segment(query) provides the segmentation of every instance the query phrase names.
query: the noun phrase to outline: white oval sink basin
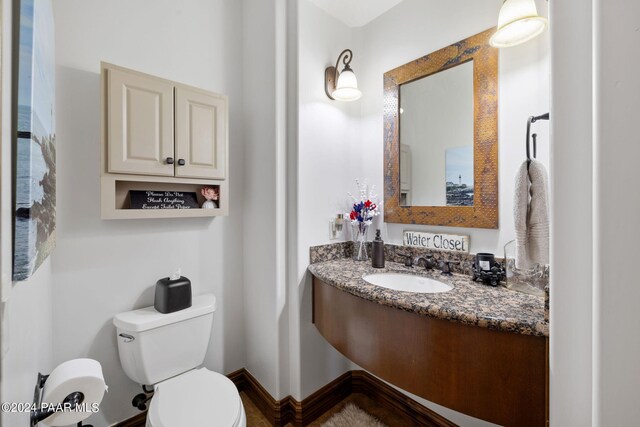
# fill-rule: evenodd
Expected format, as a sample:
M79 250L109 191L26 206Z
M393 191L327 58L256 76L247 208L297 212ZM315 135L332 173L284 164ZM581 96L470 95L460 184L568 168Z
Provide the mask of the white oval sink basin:
M364 276L363 279L367 282L374 285L394 290L418 293L441 293L450 291L454 286L429 278L415 275L395 273L377 273Z

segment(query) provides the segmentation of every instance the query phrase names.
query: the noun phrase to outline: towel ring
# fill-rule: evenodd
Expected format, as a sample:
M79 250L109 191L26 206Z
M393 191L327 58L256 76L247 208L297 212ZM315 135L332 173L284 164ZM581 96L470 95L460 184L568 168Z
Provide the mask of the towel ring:
M530 140L533 139L533 159L535 159L537 154L537 134L534 133L533 135L530 134L531 130L531 125L539 120L550 120L550 113L546 113L538 116L530 116L527 121L526 140L526 148L527 166L529 165L532 159L531 154L530 144Z

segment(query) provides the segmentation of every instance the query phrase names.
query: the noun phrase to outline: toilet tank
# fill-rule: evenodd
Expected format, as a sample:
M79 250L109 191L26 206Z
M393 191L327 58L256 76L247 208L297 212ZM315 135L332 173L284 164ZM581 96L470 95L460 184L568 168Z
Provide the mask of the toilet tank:
M122 366L128 377L140 384L151 385L195 368L203 363L210 338L217 298L212 294L193 297L192 307L175 312L166 314L160 313L152 306L116 315L113 321L116 328L119 355Z

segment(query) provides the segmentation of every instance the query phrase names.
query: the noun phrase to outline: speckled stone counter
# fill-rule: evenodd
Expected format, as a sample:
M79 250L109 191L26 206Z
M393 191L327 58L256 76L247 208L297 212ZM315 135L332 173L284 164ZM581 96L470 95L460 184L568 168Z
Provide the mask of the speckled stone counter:
M356 262L349 258L339 258L340 250L335 250L336 257L330 260L312 263L309 267L311 273L324 282L351 294L376 303L423 315L491 329L535 336L548 336L549 327L545 319L545 298L520 293L501 287L494 288L474 281L468 275L456 274L444 277L438 270L428 271L418 267L408 268L401 264L387 261L385 269L374 269L369 262ZM367 283L361 278L369 273L395 272L422 275L453 285L453 290L444 293L434 294L415 293L392 290Z

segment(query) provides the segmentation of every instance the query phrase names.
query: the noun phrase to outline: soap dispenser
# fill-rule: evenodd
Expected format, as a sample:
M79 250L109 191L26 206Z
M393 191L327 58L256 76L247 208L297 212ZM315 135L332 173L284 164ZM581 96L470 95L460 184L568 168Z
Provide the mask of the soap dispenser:
M381 238L381 233L380 229L376 229L376 236L372 244L372 267L377 268L385 268L384 246L384 242Z

